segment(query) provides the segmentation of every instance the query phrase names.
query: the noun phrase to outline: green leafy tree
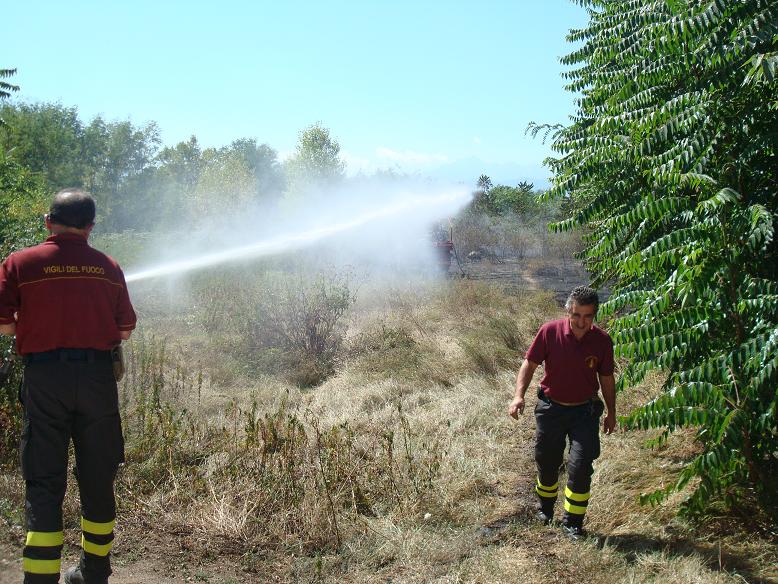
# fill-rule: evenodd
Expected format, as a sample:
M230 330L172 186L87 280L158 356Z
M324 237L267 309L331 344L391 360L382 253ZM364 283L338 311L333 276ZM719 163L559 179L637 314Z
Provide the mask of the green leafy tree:
M0 262L12 252L39 242L44 234L42 216L46 208L46 196L45 185L41 178L11 158L6 151L0 148L0 210ZM9 98L9 91L15 91L19 88L0 81L0 101ZM0 79L6 78L16 72L12 70L0 70ZM6 127L0 129L0 136L12 129Z
M243 158L254 177L256 186L255 199L260 200L264 199L269 200L277 199L283 191L285 182L283 171L277 157L277 152L266 144L258 144L256 140L243 138L233 141L228 148Z
M203 152L194 134L187 140L170 147L165 147L158 153L154 165L153 177L150 179L149 192L155 203L153 207L154 218L146 217L146 229L150 230L159 225L172 225L177 223L176 219L191 213L190 204L195 198L196 187L200 180L204 165Z
M195 219L204 217L204 204L210 212L241 208L259 201L277 202L284 189L284 173L273 149L252 139L236 140L227 147L202 150L194 137L171 148L160 149L159 129L154 122L138 126L128 120L109 122L99 116L87 123L81 122L76 109L56 104L4 104L0 112L9 122L7 130L0 135L0 146L23 166L42 176L51 191L70 186L87 188L98 202L98 231L148 230L175 218L188 209Z
M778 43L778 3L774 0L600 0L582 2L591 16L587 27L569 32L568 40L582 44L562 61L571 66L568 89L579 94L578 111L568 127L532 126L532 132L550 131L559 156L548 161L555 174L549 196L564 196L574 215L554 228L586 227L584 257L596 285L613 281L613 294L600 313L614 316L610 324L618 355L629 359L619 381L620 389L639 382L651 370L661 370L666 377L663 393L624 419L628 428L664 428L662 439L677 428L694 428L702 449L687 462L675 483L643 496L645 501L660 502L668 493L694 485L685 510L703 513L714 499L733 503L753 492L773 514L778 493L778 269L774 232L778 201L778 85L775 74Z
M203 157L202 171L194 193L195 209L200 219L207 219L209 214L235 212L249 204L254 200L257 189L256 178L248 162L240 153L227 149L209 149L204 152Z
M13 105L7 104L2 107L0 115L7 123L8 127L5 132L0 133L0 148L7 152L11 150L13 158L23 166L34 172L42 174L51 188L58 189L67 186L83 186L82 180L85 173L82 155L82 140L84 128L78 116L77 109L65 107L59 104L30 104L22 103Z
M503 215L509 213L513 213L525 216L538 212L540 207L537 203L533 192L534 186L532 183L522 182L516 187L510 187L502 185L493 188L490 192L490 198L494 211L498 214Z
M46 191L42 179L20 165L0 150L0 242L0 261L6 258L11 252L41 242L44 236L42 216L46 209ZM15 465L18 459L18 443L21 432L21 408L16 394L21 374L21 368L17 366L10 377L4 384L0 384L0 468ZM14 352L13 340L9 337L0 335L0 364Z
M0 207L3 211L0 215L0 261L14 251L41 242L45 233L42 216L47 210L47 193L44 182L37 176L0 151Z
M6 151L23 166L44 177L50 191L70 186L88 188L96 198L100 215L99 229L122 229L137 226L150 204L147 181L159 146L159 131L154 122L138 128L129 121L106 122L98 116L87 125L80 120L77 109L49 103L5 105L0 109L0 116L6 119L8 127L0 136L0 148Z
M17 69L0 69L0 100L10 97L11 93L19 90L19 87L3 80L15 75ZM6 122L0 116L0 127L6 126Z
M199 145L197 138L193 135L187 141L183 141L172 147L164 147L158 155L156 160L159 170L157 179L179 185L182 189L190 191L194 189L198 182L202 171L202 150Z
M338 183L344 176L345 164L340 158L340 147L338 142L332 138L328 129L317 123L303 130L300 134L295 153L284 165L287 178L287 196L294 198L312 189L328 187Z
M478 180L478 189L474 194L470 210L472 212L501 216L512 214L520 215L526 219L534 220L541 216L550 217L554 215L555 204L547 199L539 200L535 191L533 183L522 181L515 187L504 185L493 185L488 176L482 174Z
M265 144L259 144L253 139L239 139L225 147L217 149L208 149L202 154L200 173L194 193L194 197L200 210L197 214L202 217L202 209L206 208L215 212L238 211L259 203L276 202L281 194L283 186L283 173L277 159L277 153Z
M491 191L493 187L493 183L488 175L483 174L478 178L476 191L473 194L473 198L469 210L476 213L495 213Z
M94 147L96 167L91 168L84 164L82 173L94 172L94 184L92 192L96 199L101 217L98 224L101 230L117 231L125 229L143 229L157 205L149 186L153 176L155 159L160 144L159 129L154 121L143 126L136 126L129 120L105 123L100 136L96 131ZM83 145L87 145L86 141L82 140Z
M477 186L478 190L482 191L487 194L491 188L492 188L493 184L489 176L483 174L478 177Z
M40 242L45 232L42 217L46 210L46 193L45 184L42 178L17 162L4 150L0 147L0 210L0 262L12 252ZM7 88L3 82L0 86L0 100L6 99L8 95L7 91L16 91L18 87ZM0 70L0 79L13 74L16 70ZM0 136L11 131L11 127L0 128Z
M107 163L108 144L110 137L110 130L108 124L98 115L83 130L81 136L82 145L80 154L83 165L83 174L81 178L84 187L91 192L97 191L100 187L100 176Z

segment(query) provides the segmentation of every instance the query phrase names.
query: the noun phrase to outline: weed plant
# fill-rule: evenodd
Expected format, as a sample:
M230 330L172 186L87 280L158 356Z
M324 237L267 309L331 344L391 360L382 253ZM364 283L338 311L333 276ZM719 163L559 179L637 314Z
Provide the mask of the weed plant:
M18 359L14 358L13 351L13 340L8 337L0 337L0 366L5 366L5 371L0 378L0 469L6 469L15 468L18 464L18 447L22 429L22 407L19 401L18 392L22 376L22 365Z

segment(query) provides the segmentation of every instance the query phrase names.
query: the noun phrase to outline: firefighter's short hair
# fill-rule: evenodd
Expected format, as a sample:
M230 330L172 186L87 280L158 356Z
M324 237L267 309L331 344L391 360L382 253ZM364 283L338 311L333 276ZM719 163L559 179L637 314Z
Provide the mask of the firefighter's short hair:
M567 310L571 309L574 303L576 303L581 306L589 305L593 305L596 313L600 303L598 294L593 288L586 286L578 286L572 290L567 299L565 306Z
M93 224L95 219L96 211L96 205L94 200L90 194L83 190L75 188L68 188L59 191L55 194L50 207L48 216L50 222L68 227L83 229Z

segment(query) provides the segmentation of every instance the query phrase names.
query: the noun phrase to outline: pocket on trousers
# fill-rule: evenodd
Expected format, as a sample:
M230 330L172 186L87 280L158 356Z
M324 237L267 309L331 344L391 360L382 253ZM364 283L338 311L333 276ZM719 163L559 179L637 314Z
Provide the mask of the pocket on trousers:
M598 401L594 404L595 408L595 416L592 421L592 460L596 459L601 455L600 438L600 418L604 410L604 404L600 401Z
M90 453L87 464L100 466L102 461L114 472L119 465L125 462L125 455L124 442L121 421L119 413L104 419L100 426L100 433L93 436L90 439L100 440L100 444L96 448L91 445L89 449Z
M551 404L545 401L539 399L536 404L534 411L536 415L542 415L550 410Z
M30 420L25 418L23 422L23 426L20 443L20 463L23 479L31 479L32 463L34 459L34 455L31 451L32 448L31 439L32 430Z
M125 463L125 452L123 435L121 423L121 420L118 413L115 418L115 423L112 430L109 441L111 446L111 450L113 454L113 459L116 463L117 469L120 464Z
M596 460L600 456L601 452L599 434L599 430L593 438L592 451L592 460Z

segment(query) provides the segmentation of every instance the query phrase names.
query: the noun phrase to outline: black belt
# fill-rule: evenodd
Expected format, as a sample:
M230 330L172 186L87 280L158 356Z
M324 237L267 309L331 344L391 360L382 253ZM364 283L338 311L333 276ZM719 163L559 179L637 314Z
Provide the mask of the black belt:
M538 399L548 404L553 404L565 407L578 407L590 405L594 403L596 398L599 402L599 398L593 397L586 401L579 404L573 405L568 405L560 403L547 397L544 392L542 388L538 388Z
M44 352L30 353L23 356L23 360L25 364L40 362L50 362L54 361L71 362L111 361L111 351L90 349L70 348L64 348Z

